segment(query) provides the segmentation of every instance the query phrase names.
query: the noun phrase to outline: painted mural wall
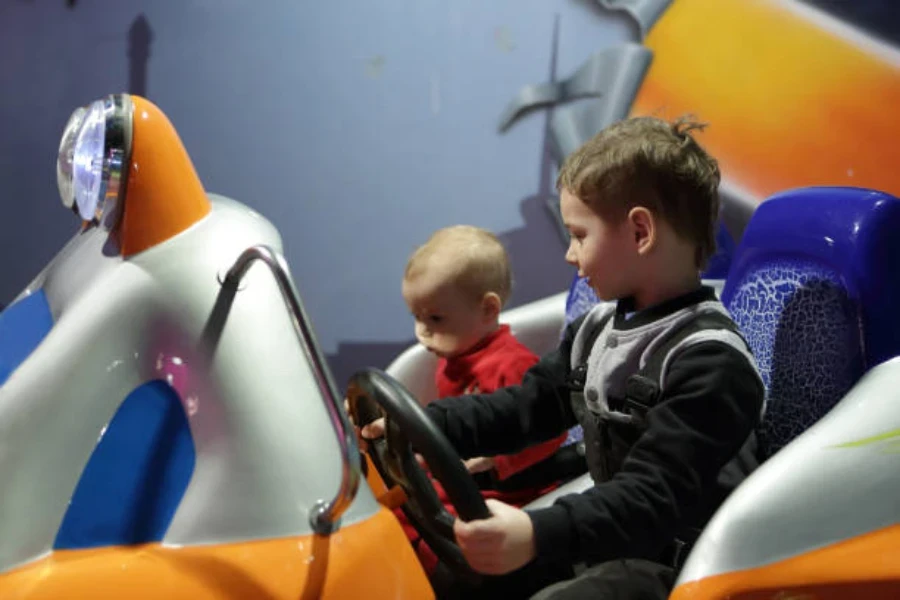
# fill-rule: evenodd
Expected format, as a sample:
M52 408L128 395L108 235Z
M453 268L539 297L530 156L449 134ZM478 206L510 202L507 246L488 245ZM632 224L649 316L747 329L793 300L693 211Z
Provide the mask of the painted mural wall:
M179 131L207 190L239 199L272 220L282 232L287 257L339 382L363 364L384 365L412 340L412 325L399 294L400 275L408 253L437 227L467 222L497 231L511 251L516 282L513 306L563 290L573 275L562 259L564 247L555 218L554 167L565 153L611 121L630 114L695 115L710 124L701 141L720 159L724 175L723 193L734 222L769 194L790 187L819 184L872 186L900 195L900 179L890 151L900 129L900 8L895 2L866 0L498 0L494 2L421 0L246 3L235 0L136 1L131 2L10 0L0 4L0 243L0 303L8 302L70 237L77 223L59 204L53 164L61 130L73 108L111 92L128 91L147 96L164 110Z
M646 38L646 45L654 51L654 62L632 108L638 114L662 110L668 113L695 112L714 125L705 136L705 144L718 156L728 181L759 199L781 190L805 185L828 184L870 187L900 194L900 175L891 151L900 130L900 116L895 109L900 99L900 52L895 45L897 31L885 28L900 21L900 4L883 2L785 2L773 0L678 0L665 12ZM839 18L820 9L841 9Z
M892 108L900 98L899 4L884 2L861 2L756 0L597 0L598 12L619 10L629 15L634 25L632 39L597 50L575 72L521 89L501 117L500 130L505 132L515 121L536 108L555 111L549 122L552 152L557 163L608 124L630 115L655 115L670 119L690 113L711 125L701 137L704 144L719 160L723 173L724 221L737 239L751 209L769 195L786 189L811 185L839 185L869 187L894 193L900 192L900 173L889 149L900 130L900 119Z

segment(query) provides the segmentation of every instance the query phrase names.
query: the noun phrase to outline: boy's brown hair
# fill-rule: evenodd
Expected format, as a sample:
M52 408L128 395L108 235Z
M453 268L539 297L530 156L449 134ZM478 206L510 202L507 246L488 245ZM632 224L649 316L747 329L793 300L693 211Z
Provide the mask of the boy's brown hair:
M429 268L444 269L449 282L461 288L475 300L480 300L486 294L492 292L497 294L504 306L510 295L512 286L512 278L509 258L505 248L498 238L491 232L477 227L465 225L457 225L438 230L421 246L414 251L405 268L404 279L408 281L415 278Z
M702 269L715 250L715 229L719 206L718 190L720 174L717 162L696 141L690 132L703 129L705 125L683 117L672 123L653 117L635 117L617 122L602 131L567 158L560 169L557 181L558 192L565 189L583 201L603 218L614 221L623 219L631 208L642 205L664 219L679 236L696 244L696 265Z

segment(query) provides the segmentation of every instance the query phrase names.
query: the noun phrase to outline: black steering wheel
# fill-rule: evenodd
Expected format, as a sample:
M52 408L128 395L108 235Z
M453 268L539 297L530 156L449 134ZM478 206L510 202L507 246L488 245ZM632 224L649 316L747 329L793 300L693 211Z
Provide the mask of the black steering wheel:
M469 566L457 544L453 532L454 517L443 506L425 471L419 466L412 447L423 456L431 472L442 485L461 519L465 521L488 518L490 513L476 484L453 447L405 387L392 377L381 370L367 367L351 376L347 392L350 415L359 428L381 417L385 417L385 437L368 441L368 453L388 488L399 485L409 498L402 508L408 518L441 561L459 577L471 581L481 578Z

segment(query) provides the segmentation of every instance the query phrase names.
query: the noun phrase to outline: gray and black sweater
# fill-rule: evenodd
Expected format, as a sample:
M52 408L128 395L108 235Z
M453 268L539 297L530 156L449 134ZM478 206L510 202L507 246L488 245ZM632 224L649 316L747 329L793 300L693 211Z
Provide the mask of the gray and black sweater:
M531 511L538 560L591 564L619 558L657 558L683 532L702 528L727 495L756 465L754 434L764 405L764 387L754 362L712 289L703 288L630 315L630 301L620 301L613 315L601 305L568 327L560 345L527 372L521 385L486 394L443 399L428 406L426 410L463 458L511 453L552 438L580 422L585 429L585 441L602 439L604 443L586 443L586 454L596 485L583 493L561 497L552 507ZM643 415L621 450L623 436L613 436L620 448L609 447L609 428L629 427L629 417L616 401L625 394L626 382L666 340L687 326L694 331L667 350L659 380L658 398ZM589 351L580 347L589 325L605 322L588 355L583 394L572 394L572 356ZM726 327L706 325L717 321Z

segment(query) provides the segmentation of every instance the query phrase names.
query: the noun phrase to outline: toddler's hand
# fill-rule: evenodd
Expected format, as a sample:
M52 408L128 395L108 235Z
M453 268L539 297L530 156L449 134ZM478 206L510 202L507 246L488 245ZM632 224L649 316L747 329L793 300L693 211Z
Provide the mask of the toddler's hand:
M469 459L463 461L464 464L469 473L473 474L488 471L494 468L494 460L490 457L477 457Z

